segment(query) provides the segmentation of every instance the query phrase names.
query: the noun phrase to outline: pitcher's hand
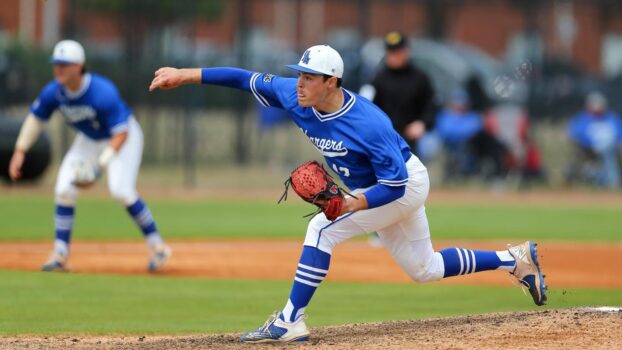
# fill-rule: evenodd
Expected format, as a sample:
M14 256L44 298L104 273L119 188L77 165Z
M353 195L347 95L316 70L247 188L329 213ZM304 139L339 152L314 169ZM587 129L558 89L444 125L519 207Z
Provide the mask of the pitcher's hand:
M163 90L176 88L184 84L184 77L183 70L175 68L168 67L164 67L157 70L149 88L149 91L153 91L158 88Z

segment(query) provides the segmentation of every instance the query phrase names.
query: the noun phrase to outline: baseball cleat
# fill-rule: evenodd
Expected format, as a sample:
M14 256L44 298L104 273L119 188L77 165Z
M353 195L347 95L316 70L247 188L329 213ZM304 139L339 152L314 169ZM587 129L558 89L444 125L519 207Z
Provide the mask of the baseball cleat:
M68 272L67 263L68 257L55 252L51 254L51 255L47 262L42 266L41 271L48 272Z
M510 254L515 258L516 264L514 271L510 274L516 277L520 284L528 290L532 297L536 305L541 306L546 304L547 298L547 287L545 284L543 275L537 259L536 245L532 242L528 241L516 246L509 247Z
M309 332L304 322L304 316L302 316L292 323L286 322L280 319L280 312L274 312L268 319L264 324L264 325L255 330L242 335L240 339L242 343L285 342L304 341L308 340Z
M169 259L172 253L170 248L166 245L163 244L150 248L150 259L148 265L148 272L154 272L161 268Z

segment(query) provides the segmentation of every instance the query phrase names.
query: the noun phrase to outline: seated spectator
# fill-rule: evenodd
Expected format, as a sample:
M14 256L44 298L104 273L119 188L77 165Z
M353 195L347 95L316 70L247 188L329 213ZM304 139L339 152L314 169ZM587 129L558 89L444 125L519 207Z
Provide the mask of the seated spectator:
M607 109L607 100L600 92L593 92L586 97L586 109L573 117L568 124L568 134L571 141L575 146L576 156L573 156L573 162L567 174L567 179L570 183L575 180L584 181L599 186L614 188L620 186L620 158L619 153L622 142L622 121L616 113Z
M526 188L533 183L546 181L546 175L542 165L541 157L541 153L537 145L531 137L529 118L526 111L522 105L515 101L506 101L496 105L488 110L484 118L484 126L486 130L503 144L508 149L508 156L506 165L520 180L519 184L520 188Z
M442 141L447 151L447 159L445 180L449 180L477 174L482 174L486 178L499 178L504 176L508 170L506 165L508 153L505 146L484 128L484 124L481 115L470 109L468 96L462 89L452 92L448 106L438 114L436 122L436 133Z

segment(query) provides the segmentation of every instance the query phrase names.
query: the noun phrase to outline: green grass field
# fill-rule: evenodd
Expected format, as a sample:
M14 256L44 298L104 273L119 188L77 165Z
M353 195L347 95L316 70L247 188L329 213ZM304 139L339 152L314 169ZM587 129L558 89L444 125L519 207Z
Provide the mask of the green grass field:
M431 204L427 208L433 239L467 239L471 240L494 239L517 239L591 241L622 241L622 211L621 207L593 206L558 207L547 205L527 206L494 204L488 205L467 205ZM314 209L310 205L287 203L279 205L270 201L247 202L243 201L190 201L157 199L148 201L160 229L166 237L178 239L211 239L215 238L234 239L260 238L265 239L302 239L308 220L301 217ZM0 240L30 240L51 239L54 205L51 197L33 196L0 198L0 212L3 218L0 222ZM133 223L122 207L111 199L80 198L76 211L75 238L85 240L139 240L140 236Z
M205 332L241 332L260 325L272 310L280 309L287 297L291 282L275 281L241 281L135 276L108 276L0 271L0 335L33 334L181 334ZM356 284L329 282L322 286L311 304L308 324L312 326L483 313L487 312L535 309L530 299L516 288L439 285ZM573 207L502 205L457 205L440 204L427 206L433 238L470 240L491 239L521 239L618 242L622 240L620 208L584 206ZM251 238L274 239L302 239L307 221L300 217L313 209L307 205L290 203L278 206L268 201L246 202L186 201L157 199L148 201L165 237L178 239ZM0 198L0 241L29 240L51 240L53 203L50 197L9 195ZM85 197L79 200L74 238L81 240L98 240L141 239L139 233L121 207L111 200ZM589 305L622 305L621 290L552 289L549 296L549 308Z
M231 332L242 332L261 325L271 311L282 307L291 282L210 280L156 277L106 276L0 271L0 335L77 333L100 334L169 334ZM308 325L315 326L387 320L409 319L502 311L535 309L530 299L516 288L433 285L359 284L330 282L324 284L312 302L309 314ZM550 307L556 308L583 305L603 305L622 304L622 296L619 290L568 289L564 291L552 290Z

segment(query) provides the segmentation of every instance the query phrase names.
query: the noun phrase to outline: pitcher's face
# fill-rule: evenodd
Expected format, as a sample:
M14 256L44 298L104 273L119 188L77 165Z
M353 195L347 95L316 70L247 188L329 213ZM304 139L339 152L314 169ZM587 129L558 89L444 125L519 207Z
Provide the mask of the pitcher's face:
M337 78L333 77L326 79L321 75L300 72L298 76L297 89L298 104L303 107L310 107L318 105L323 102L328 94L331 84L336 84Z

